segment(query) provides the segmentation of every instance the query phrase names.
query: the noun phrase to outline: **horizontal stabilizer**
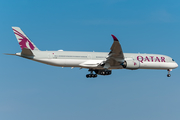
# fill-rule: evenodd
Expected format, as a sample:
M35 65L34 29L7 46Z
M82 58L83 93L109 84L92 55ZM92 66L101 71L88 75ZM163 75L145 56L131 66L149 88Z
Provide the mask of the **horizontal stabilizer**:
M21 55L30 56L34 56L34 55L30 49L28 48L23 48L22 53L21 51Z
M3 53L6 55L17 55L15 54Z

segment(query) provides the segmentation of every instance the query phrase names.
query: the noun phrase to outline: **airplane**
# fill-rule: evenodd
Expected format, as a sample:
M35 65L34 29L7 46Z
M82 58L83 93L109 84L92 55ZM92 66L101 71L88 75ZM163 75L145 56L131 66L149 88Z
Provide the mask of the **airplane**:
M24 33L19 27L12 27L13 30L22 51L18 53L12 54L6 54L9 55L13 55L29 59L38 62L43 63L49 65L61 67L73 67L71 68L78 67L82 70L82 68L89 69L90 74L86 75L87 78L96 78L98 74L99 75L111 75L113 69L127 69L131 70L144 69L152 69L167 70L168 72L167 77L171 77L170 71L171 71L179 66L178 65L171 57L165 55L155 54L151 54L129 53L123 53L121 46L117 38L113 35L111 35L113 39L114 40L109 53L107 52L88 52L66 51L61 50L55 51L42 51L38 49L35 45Z

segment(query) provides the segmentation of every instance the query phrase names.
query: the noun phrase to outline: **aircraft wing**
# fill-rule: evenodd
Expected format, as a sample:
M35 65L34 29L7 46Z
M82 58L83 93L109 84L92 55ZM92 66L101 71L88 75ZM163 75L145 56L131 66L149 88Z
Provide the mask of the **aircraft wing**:
M124 61L124 57L122 49L120 44L117 38L113 35L110 35L113 37L114 41L110 49L111 50L107 58L106 57L107 60L105 62L104 68L108 68L107 69L111 66L118 66Z

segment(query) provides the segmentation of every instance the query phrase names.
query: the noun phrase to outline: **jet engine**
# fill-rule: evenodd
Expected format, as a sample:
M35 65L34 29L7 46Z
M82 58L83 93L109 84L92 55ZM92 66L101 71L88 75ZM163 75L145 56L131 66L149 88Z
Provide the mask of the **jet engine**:
M125 61L124 61L122 65L124 67L122 68L128 69L135 70L139 68L140 66L140 62L136 60L127 60Z

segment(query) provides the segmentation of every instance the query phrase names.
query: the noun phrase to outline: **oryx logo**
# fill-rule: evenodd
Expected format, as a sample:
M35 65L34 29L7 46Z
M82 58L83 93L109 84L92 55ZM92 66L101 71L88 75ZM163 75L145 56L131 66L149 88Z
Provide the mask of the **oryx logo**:
M17 30L13 29L14 33L18 36L20 36L16 38L20 41L18 41L21 48L21 49L26 48L30 48L28 49L34 50L35 48L33 44L31 43L29 39L19 32Z

